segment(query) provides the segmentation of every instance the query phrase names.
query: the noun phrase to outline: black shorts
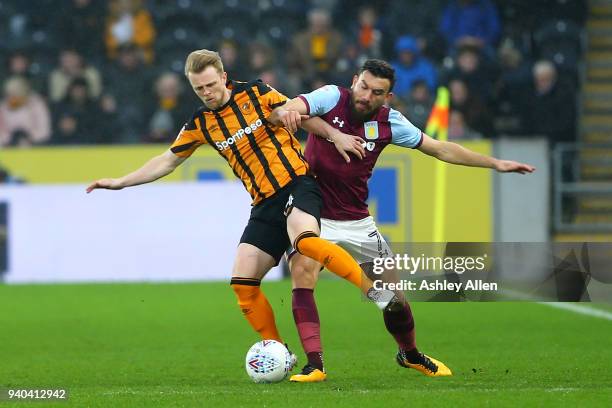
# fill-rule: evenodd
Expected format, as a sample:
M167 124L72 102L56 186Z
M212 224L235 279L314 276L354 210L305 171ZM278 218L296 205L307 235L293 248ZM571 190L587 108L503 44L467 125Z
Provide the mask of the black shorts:
M284 253L291 245L287 231L286 218L294 207L314 216L320 226L320 216L322 204L322 197L318 184L312 176L305 175L299 177L280 190L274 195L264 200L252 208L250 217L239 243L250 243L272 256L278 265Z

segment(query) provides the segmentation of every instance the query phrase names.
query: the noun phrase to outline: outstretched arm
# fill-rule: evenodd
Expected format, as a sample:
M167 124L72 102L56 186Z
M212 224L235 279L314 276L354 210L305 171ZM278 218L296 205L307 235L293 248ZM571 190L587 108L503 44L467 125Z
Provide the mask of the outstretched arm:
M522 174L531 173L535 171L535 167L519 162L499 159L474 152L455 143L439 141L424 134L422 144L417 148L422 152L438 159L449 163L475 167L479 167L495 169L499 172L516 172Z
M308 110L307 106L301 98L294 98L283 105L274 109L268 118L269 122L277 126L284 126L292 132L296 132L298 127L302 127L303 129L320 137L331 140L334 144L338 151L343 157L348 164L351 160L347 153L349 152L355 155L361 159L365 157L365 152L362 139L356 136L345 134L318 117L311 117L306 114Z
M182 163L185 159L177 156L169 150L158 156L152 158L139 169L120 178L108 178L100 179L92 183L87 187L86 192L89 193L95 189L102 189L119 190L123 188L148 183L154 181L171 173L176 167Z
M275 108L267 119L270 123L276 126L283 126L293 133L295 133L300 126L301 128L302 121L309 119L308 110L306 105L301 98L295 98L288 101L283 105Z

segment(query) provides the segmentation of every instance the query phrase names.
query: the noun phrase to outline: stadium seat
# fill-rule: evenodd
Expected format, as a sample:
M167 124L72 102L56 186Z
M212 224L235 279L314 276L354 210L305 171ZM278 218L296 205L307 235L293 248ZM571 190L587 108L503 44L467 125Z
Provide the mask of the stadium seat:
M567 20L552 20L543 25L541 28L534 33L535 50L538 57L552 61L558 66L560 70L571 76L576 76L583 48L582 32L579 26L574 22Z
M296 32L298 32L304 24L303 20L298 17L293 17L289 15L277 14L275 11L261 16L259 20L261 22L259 30L260 36L266 42L274 46L284 48L291 40Z
M566 49L573 48L578 56L583 48L582 31L576 23L568 20L553 20L546 23L534 33L534 39L537 49L541 50L557 47L560 49Z
M253 24L249 24L249 22L257 21L258 15L258 10L257 6L253 7L230 7L218 9L211 9L211 20L217 24L221 22L225 26L256 26ZM233 0L227 0L226 3L231 1Z
M47 48L41 47L32 47L29 52L32 58L31 73L36 76L46 78L57 65L58 63L58 49L51 47Z
M259 11L259 0L223 0L223 9L224 13L227 13L237 15L237 13L244 15L248 15L250 20L257 16Z
M180 11L167 16L163 22L158 27L158 35L155 44L156 52L163 52L177 48L182 49L187 49L204 48L210 45L210 31L211 24L207 17L200 14L192 14L188 12Z
M173 11L165 15L163 19L157 25L158 30L162 31L170 27L175 27L179 26L197 28L201 30L211 30L211 21L208 14L200 13L195 13L190 10L173 10Z
M264 17L272 15L276 16L281 19L287 18L304 20L304 16L308 8L304 3L288 0L272 0L270 1L261 1L259 4L259 11L260 17Z
M211 5L205 2L194 0L154 0L149 4L152 5L148 8L151 12L156 22L162 24L166 21L167 18L175 15L180 14L187 16L198 16L206 18L210 13Z

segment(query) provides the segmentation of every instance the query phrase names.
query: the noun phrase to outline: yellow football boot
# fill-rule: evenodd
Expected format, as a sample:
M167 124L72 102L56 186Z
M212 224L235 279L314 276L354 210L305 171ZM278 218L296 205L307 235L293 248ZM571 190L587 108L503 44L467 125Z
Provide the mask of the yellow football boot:
M291 376L290 379L291 382L323 382L326 378L326 374L324 371L314 368L308 364L303 368L302 373Z
M401 350L397 352L396 360L399 365L406 368L412 368L427 376L431 377L452 376L451 370L443 363L420 352L420 361L410 363L404 354Z

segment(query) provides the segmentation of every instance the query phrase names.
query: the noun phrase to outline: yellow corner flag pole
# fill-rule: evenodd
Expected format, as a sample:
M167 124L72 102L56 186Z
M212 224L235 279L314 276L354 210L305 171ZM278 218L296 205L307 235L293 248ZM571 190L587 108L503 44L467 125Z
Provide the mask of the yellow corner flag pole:
M446 202L446 163L436 159L435 168L435 181L433 231L433 242L444 242L444 236L445 214L446 210L445 206ZM438 87L436 99L431 113L426 125L426 134L440 141L446 141L448 137L449 109L449 92L447 88L443 87Z

